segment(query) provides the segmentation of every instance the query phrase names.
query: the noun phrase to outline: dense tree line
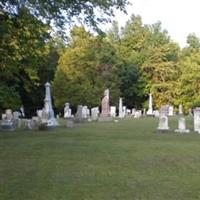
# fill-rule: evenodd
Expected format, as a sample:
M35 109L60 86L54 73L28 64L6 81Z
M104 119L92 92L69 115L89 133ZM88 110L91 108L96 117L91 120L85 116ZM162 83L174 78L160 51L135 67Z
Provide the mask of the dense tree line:
M166 30L163 30L159 22L154 24L148 25L143 24L140 16L132 16L123 28L119 28L117 22L114 22L112 28L104 34L100 33L95 34L91 33L83 26L74 26L71 31L69 37L63 41L62 35L52 35L51 18L56 19L57 28L62 28L65 21L62 14L64 10L69 11L63 4L67 2L70 8L70 1L54 1L58 4L51 5L40 3L36 1L2 1L0 4L0 30L1 34L0 39L0 112L7 108L17 109L24 104L27 114L31 115L39 108L43 107L44 89L44 83L49 80L53 86L53 90L54 104L58 111L62 110L65 102L70 102L74 108L79 104L84 104L90 107L100 105L101 96L106 88L110 88L111 104L118 105L118 97L123 97L125 104L129 107L133 107L142 108L147 106L148 95L151 91L154 99L154 107L158 109L162 104L172 104L176 106L181 103L186 111L190 108L200 105L200 39L194 34L190 34L187 39L188 46L182 49L174 42L170 38ZM128 1L91 1L91 4L86 1L77 1L78 6L76 11L67 14L71 17L78 16L82 10L86 16L84 20L98 30L98 22L106 20L103 18L94 18L95 13L94 6L99 7L109 15L113 14L113 6L120 7L123 11ZM87 5L92 11L89 13L86 12ZM71 11L76 8L71 7ZM67 18L71 22L72 18ZM36 6L40 9L35 10Z
M127 0L107 0L103 1L95 0L94 1L66 0L57 1L57 0L48 1L22 0L2 0L0 3L0 113L7 108L18 109L22 104L25 106L26 114L31 115L38 107L42 107L44 95L44 83L47 81L52 81L54 76L55 71L59 57L59 52L62 51L63 41L62 43L60 37L64 38L63 30L66 23L69 25L72 24L75 19L83 22L91 26L96 30L99 30L98 25L101 22L106 22L110 16L113 16L113 9L117 8L125 12L125 7L128 3ZM98 9L103 15L100 16L96 15L95 10ZM58 34L55 38L55 30Z
M148 93L152 93L154 100L154 108L159 109L161 105L170 104L177 106L182 103L186 112L191 108L200 105L199 94L200 90L199 85L200 77L199 66L199 55L200 45L199 40L194 34L190 34L187 39L188 46L182 49L174 42L170 38L166 30L163 30L160 22L150 25L144 25L140 16L133 15L121 31L115 21L112 27L103 37L94 35L88 32L82 27L75 27L71 32L68 45L64 50L60 57L53 83L55 104L58 108L62 108L65 102L69 100L75 108L79 104L85 104L91 106L99 106L102 92L107 87L111 89L112 104L116 105L119 97L123 97L126 105L130 107L142 108L147 106Z

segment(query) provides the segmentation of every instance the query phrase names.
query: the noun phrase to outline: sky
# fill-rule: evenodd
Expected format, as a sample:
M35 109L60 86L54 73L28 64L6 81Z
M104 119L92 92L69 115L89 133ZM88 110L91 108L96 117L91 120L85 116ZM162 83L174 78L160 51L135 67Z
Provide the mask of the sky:
M132 14L136 15L140 15L144 24L152 24L158 21L162 22L162 28L167 30L172 40L179 43L180 46L182 47L186 46L186 39L189 33L195 33L200 38L200 0L128 0L133 4L127 7L128 16L117 10L115 14L116 15L115 20L118 21L120 26L124 26L126 21L129 19Z

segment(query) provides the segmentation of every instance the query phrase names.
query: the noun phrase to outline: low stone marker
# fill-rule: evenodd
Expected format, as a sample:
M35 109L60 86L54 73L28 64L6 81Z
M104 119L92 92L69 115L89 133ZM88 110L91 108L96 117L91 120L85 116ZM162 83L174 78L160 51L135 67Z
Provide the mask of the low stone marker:
M178 122L178 129L175 130L175 132L182 133L189 133L190 131L191 130L187 129L186 128L185 118L183 117L179 117Z
M167 111L166 106L162 106L160 110L159 117L159 122L157 130L160 132L165 132L169 131L168 120L168 115L167 117L168 113L168 109Z

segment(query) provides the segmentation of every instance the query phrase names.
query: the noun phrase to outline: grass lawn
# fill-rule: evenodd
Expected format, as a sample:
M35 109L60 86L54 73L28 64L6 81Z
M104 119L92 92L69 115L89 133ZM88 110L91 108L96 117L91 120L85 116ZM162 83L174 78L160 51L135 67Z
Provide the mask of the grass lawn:
M92 123L78 124L72 129L68 129L61 127L51 131L32 131L0 132L0 200L127 200L191 200L200 199L200 135L192 131L190 134L175 134L173 130L177 128L177 118L170 118L170 124L171 132L162 134L155 132L158 124L158 119L154 118L143 118L141 119L129 119L123 120L117 123ZM191 118L187 118L187 127L193 130L193 122Z

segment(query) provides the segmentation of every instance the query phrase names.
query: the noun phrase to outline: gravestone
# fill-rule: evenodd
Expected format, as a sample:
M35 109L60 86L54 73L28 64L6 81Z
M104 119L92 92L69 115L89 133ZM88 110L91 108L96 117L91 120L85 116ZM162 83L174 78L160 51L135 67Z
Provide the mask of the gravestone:
M137 110L135 113L134 119L135 118L141 118L142 116L142 111L141 110Z
M13 114L13 118L15 119L19 119L21 117L21 113L17 111L14 111Z
M99 108L97 107L95 107L91 109L91 119L93 120L97 120L98 118L99 112Z
M154 115L155 117L159 117L159 115L160 115L158 110L154 110Z
M87 120L90 116L90 112L87 106L83 106L82 109L82 117Z
M107 89L104 91L104 95L101 102L101 113L99 119L98 117L98 121L112 121L112 118L110 114L110 110L109 99L109 89Z
M168 116L173 116L174 111L173 106L170 105L169 107L169 111Z
M87 120L87 115L85 110L84 112L85 107L84 109L82 105L78 105L76 114L75 115L75 120L74 118L75 122L79 123L84 122L88 121Z
M116 117L116 107L115 106L111 106L110 109L111 118L112 117Z
M149 98L148 109L146 114L148 115L146 116L154 116L153 111L153 103L152 94L149 94Z
M194 131L200 133L200 107L198 107L193 110L194 114Z
M5 112L5 114L1 122L1 127L3 130L14 131L16 128L16 124L14 120L13 114L11 109L7 109Z
M177 114L182 115L183 115L183 108L181 103L179 106L179 113Z
M159 117L159 122L157 130L161 132L165 132L169 130L168 121L168 106L162 106L160 110Z
M175 130L175 132L184 133L189 133L190 132L188 128L187 130L186 127L185 118L183 117L179 117L178 122L178 129Z
M70 117L66 118L66 127L69 128L73 128L74 126L74 118L73 117Z
M119 101L119 112L118 117L120 118L124 118L125 117L123 109L123 100L120 96Z
M52 105L51 95L51 91L50 87L51 87L50 83L47 82L45 85L45 92L44 107L42 111L40 119L40 123L39 128L42 129L48 129L53 128L59 125L58 124L58 123L54 115L54 113Z
M70 105L69 103L65 103L64 112L64 118L71 118L72 116L71 112Z
M129 109L125 110L127 111L127 115L130 116L131 114L131 110Z
M127 115L127 110L126 106L123 106L123 114L125 118Z
M135 116L136 109L134 108L132 108L131 115L134 116Z
M14 122L15 122L17 128L21 128L21 118L19 117L23 117L22 116L21 112L16 111L14 112L13 113Z

